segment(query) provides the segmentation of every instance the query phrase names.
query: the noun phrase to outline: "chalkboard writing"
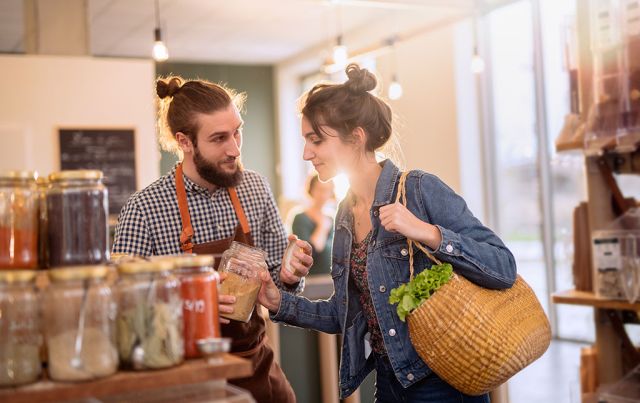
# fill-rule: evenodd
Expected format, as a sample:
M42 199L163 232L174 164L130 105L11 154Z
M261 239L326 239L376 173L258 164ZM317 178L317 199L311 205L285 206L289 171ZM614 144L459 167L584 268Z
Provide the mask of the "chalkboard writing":
M104 175L104 182L108 189L109 197L109 215L117 215L132 193L136 192L136 183L134 130L84 129L59 129L61 170L94 169L101 170Z

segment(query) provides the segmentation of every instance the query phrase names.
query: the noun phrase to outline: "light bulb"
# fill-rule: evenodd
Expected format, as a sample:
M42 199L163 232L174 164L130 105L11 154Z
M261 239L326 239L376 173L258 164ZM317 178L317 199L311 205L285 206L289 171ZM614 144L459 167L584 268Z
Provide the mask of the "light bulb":
M403 89L401 85L397 80L393 80L390 84L388 89L388 93L389 99L394 100L396 100L402 97L403 93Z
M153 59L157 61L158 62L162 62L167 60L169 56L168 50L164 42L160 41L157 41L154 43L152 55L153 53Z
M346 46L342 45L338 45L333 48L333 63L337 65L340 68L344 68L346 65L348 58L348 51Z
M476 53L474 53L471 63L471 69L472 73L476 74L480 74L484 72L485 68L485 63L483 59Z

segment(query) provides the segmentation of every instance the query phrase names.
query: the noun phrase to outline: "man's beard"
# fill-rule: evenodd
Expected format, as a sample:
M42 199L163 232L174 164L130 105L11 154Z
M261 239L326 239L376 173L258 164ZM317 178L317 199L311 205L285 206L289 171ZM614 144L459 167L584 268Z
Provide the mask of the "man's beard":
M216 186L224 188L235 187L242 181L243 175L243 167L240 161L237 159L237 167L236 171L232 173L228 173L219 168L205 159L200 153L196 146L194 149L194 162L198 175L208 182ZM226 160L220 162L230 162L236 160L235 158L229 158Z

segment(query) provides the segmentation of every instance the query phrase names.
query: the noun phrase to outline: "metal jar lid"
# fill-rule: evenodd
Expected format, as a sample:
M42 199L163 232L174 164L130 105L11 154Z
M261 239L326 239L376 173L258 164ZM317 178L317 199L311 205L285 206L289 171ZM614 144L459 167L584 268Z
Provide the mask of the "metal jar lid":
M56 182L70 180L101 180L103 177L103 172L99 170L63 170L65 171L54 172L49 175L49 182Z
M48 274L52 281L79 280L98 278L105 278L109 271L109 267L105 265L87 265L85 266L69 266L50 269Z
M119 272L123 274L151 273L167 271L171 271L174 267L173 263L169 261L125 261L117 265Z
M213 267L215 259L213 255L199 255L189 254L187 255L176 255L156 256L150 257L151 261L164 261L171 262L174 268L210 267Z
M0 282L9 283L30 282L34 280L37 272L33 270L11 269L5 270L0 270Z

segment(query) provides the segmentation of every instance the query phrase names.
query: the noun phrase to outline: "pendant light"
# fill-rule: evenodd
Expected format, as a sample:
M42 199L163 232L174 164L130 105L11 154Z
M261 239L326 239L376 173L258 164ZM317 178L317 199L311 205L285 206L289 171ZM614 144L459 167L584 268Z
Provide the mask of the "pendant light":
M397 50L395 45L396 41L396 37L392 37L387 41L392 50L393 71L392 78L391 82L388 88L388 96L390 100L396 100L402 97L403 93L403 89L398 79L398 71L397 54Z
M165 44L162 40L162 35L160 25L160 19L159 0L155 0L155 10L156 24L154 32L154 36L155 40L152 52L153 59L158 62L163 62L167 60L169 56L168 50Z
M333 63L337 69L341 70L345 68L347 64L348 58L348 50L343 41L342 28L342 15L340 6L338 4L336 15L338 36L337 37L336 44L333 48L332 55L332 59Z

